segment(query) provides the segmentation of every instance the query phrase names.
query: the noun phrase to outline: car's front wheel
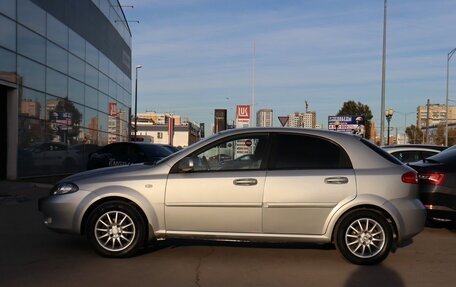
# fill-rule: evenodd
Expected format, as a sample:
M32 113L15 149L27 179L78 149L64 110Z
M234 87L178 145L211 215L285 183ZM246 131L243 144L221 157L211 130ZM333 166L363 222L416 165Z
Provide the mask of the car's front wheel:
M104 256L111 257L127 257L135 255L143 245L145 238L145 224L140 214L135 207L123 202L114 201L102 204L93 210L89 217L88 225L86 233L89 241L97 252Z
M362 265L371 265L380 263L386 258L391 250L393 243L393 234L391 226L383 215L375 211L369 210L358 210L344 215L339 222L335 235L336 247L347 260L355 264Z

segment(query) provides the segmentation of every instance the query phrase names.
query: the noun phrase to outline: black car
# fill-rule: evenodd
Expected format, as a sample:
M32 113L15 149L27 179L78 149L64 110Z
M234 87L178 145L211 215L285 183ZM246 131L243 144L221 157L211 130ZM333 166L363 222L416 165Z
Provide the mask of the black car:
M158 144L161 146L165 148L170 150L172 153L176 152L180 150L181 149L172 145L166 144Z
M115 143L109 144L102 148L98 151L90 154L87 165L87 169L92 169L115 166L146 162L153 163L173 153L174 152L170 149L161 145L155 144L132 142L125 142L121 143Z
M456 148L450 148L436 155L429 157L422 161L408 164L418 172L420 198L424 205L425 205L430 223L437 222L456 222Z

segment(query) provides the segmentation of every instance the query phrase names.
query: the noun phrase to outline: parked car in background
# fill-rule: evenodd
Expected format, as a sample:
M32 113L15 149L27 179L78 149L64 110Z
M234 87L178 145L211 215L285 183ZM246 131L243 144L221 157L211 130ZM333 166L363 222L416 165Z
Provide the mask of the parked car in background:
M64 143L58 142L42 142L33 144L19 151L18 156L22 165L32 166L43 170L58 171L62 173L62 174L71 172L82 171L85 166L82 166L83 154L80 154L78 149L73 148L76 146L70 146Z
M409 163L423 160L428 157L432 156L439 153L447 148L446 146L429 145L411 144L407 144L405 145L396 145L382 146L383 149L401 161L405 163Z
M173 153L179 151L181 148L173 146L174 145L166 144L157 144L159 145L170 150Z
M86 144L80 143L82 144L77 144L69 146L68 149L69 155L70 153L75 160L75 162L71 164L73 164L73 170L82 171L86 169L89 156L91 154L99 150L100 150L101 147L95 144Z
M422 231L426 217L424 207L419 200L416 172L370 142L357 136L327 131L284 128L245 128L224 131L203 141L198 142L152 165L142 164L84 172L64 179L54 186L49 197L39 200L39 208L43 213L47 227L59 231L86 235L95 250L103 256L124 257L134 255L148 241L173 238L192 238L224 240L333 243L347 260L355 264L376 264L384 260L395 245L412 237Z
M131 142L123 142L119 143L115 143L109 144L97 151L89 155L87 166L88 170L99 168L133 164L136 163L145 163L143 162L153 163L173 153L172 149L160 145L147 143Z
M419 187L420 198L425 206L430 223L437 222L456 222L456 149L454 145L453 147L446 150L438 154L425 159L424 161L416 162L409 165L418 171Z

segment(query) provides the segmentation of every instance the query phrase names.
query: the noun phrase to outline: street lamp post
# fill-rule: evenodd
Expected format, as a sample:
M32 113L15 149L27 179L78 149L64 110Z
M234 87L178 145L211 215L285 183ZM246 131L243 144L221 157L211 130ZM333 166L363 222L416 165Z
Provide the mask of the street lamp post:
M446 90L446 107L445 126L445 146L448 146L448 125L449 101L449 63L451 59L451 58L456 51L456 47L447 54L447 71Z
M387 144L389 144L390 132L390 122L394 112L395 111L391 108L389 108L389 109L385 111L385 116L387 120Z
M384 0L384 12L383 33L383 45L382 66L382 75L381 96L381 114L380 135L380 144L383 145L384 132L384 128L385 106L385 91L386 69L386 39L387 17L387 0Z
M137 96L138 78L138 69L142 68L142 65L137 65L136 68L135 86L135 135L135 142L137 138Z

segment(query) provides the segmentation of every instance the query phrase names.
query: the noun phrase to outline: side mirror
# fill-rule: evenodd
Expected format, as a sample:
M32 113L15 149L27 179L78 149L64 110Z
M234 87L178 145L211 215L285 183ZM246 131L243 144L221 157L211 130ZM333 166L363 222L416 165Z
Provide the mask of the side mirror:
M194 167L194 163L193 159L189 157L185 157L180 161L178 166L179 170L179 171L186 172L192 171Z

